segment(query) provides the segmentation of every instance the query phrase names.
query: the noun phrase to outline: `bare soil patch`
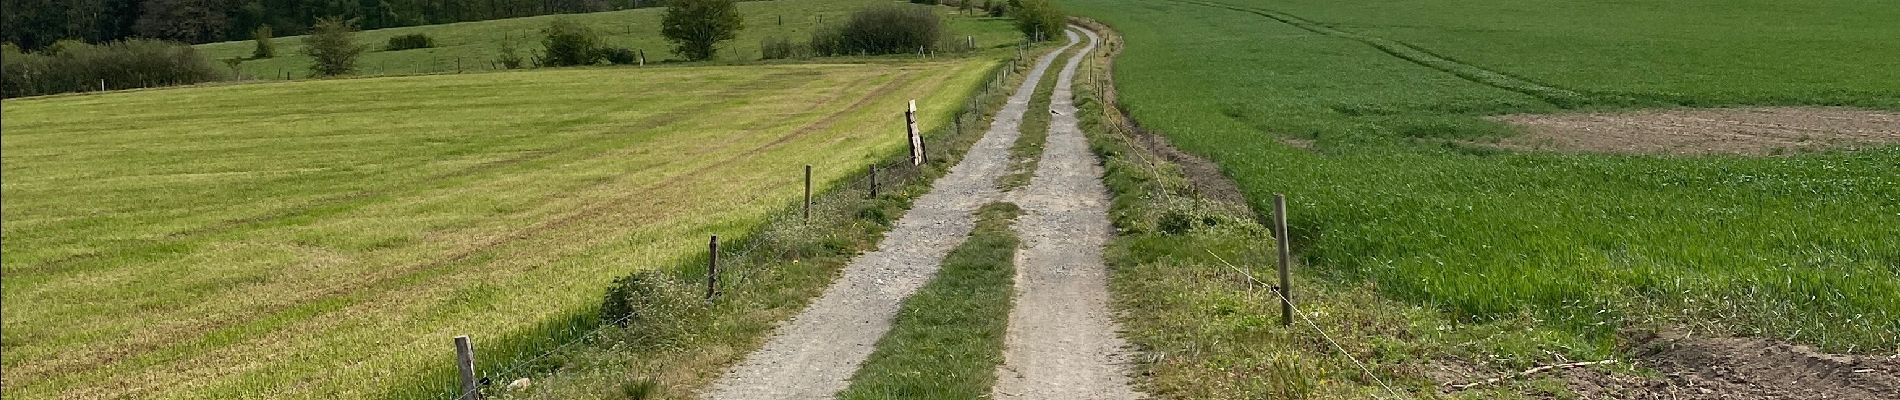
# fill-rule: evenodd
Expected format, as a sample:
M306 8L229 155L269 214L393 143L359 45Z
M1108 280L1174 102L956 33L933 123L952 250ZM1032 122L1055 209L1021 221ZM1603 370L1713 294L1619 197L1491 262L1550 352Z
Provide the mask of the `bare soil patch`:
M1900 112L1824 107L1763 107L1759 108L1682 109L1603 113L1545 114L1523 114L1492 117L1497 121L1509 123L1524 129L1526 134L1504 140L1498 146L1514 149L1685 155L1708 154L1737 154L1766 155L1827 149L1852 148L1900 143Z
M1671 332L1655 333L1629 333L1627 350L1634 358L1630 363L1655 372L1661 376L1640 376L1599 368L1567 368L1550 370L1549 376L1562 380L1576 398L1629 400L1768 399L1829 399L1842 400L1865 399L1890 399L1900 395L1900 355L1846 355L1825 353L1810 347L1757 338L1693 337ZM1441 365L1439 370L1426 374L1434 378L1469 379L1472 373L1468 368Z

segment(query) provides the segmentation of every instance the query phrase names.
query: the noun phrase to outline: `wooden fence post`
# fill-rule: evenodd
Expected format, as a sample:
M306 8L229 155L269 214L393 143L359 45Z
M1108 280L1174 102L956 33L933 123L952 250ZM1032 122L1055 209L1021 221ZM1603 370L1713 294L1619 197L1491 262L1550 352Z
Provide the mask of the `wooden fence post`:
M712 235L709 244L709 254L706 299L709 302L716 296L718 284L718 273L719 239L717 235Z
M910 147L913 165L920 165L925 162L924 146L919 133L916 118L916 102L914 99L909 101L907 110L905 113L908 138L910 143Z
M463 400L477 400L481 399L474 363L474 353L469 337L465 335L453 338L456 347L457 363L460 374L462 394L456 398Z
M1292 321L1292 307L1291 303L1289 270L1290 262L1290 242L1287 231L1286 203L1284 194L1274 194L1274 234L1277 240L1279 285L1276 289L1281 300L1282 317L1282 326L1289 326Z
M869 189L870 197L874 199L878 196L877 166L874 164L868 167L869 171Z
M808 223L811 217L812 195L812 166L808 164L804 168L804 191L803 214L804 220Z

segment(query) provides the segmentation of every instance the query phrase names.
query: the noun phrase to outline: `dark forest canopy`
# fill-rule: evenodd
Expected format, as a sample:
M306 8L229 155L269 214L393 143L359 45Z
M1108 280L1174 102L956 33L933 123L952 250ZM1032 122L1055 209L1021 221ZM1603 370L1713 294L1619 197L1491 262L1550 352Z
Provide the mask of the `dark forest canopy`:
M356 20L358 28L371 29L519 17L559 13L590 12L660 5L661 0L0 0L0 39L27 49L41 48L62 39L74 39L97 43L135 37L198 43L249 39L256 27L268 25L280 37L304 34L318 18L333 17Z

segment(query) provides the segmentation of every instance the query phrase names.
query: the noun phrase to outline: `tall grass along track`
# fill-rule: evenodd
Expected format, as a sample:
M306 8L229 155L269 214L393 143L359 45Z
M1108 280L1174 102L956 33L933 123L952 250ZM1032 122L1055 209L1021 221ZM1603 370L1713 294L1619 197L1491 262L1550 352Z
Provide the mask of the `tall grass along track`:
M845 388L854 371L871 354L877 341L890 330L890 323L901 302L929 280L946 254L973 229L973 211L996 198L995 179L1007 169L1008 152L1030 97L1051 62L1062 48L1040 57L1023 82L996 117L986 133L951 171L936 182L930 192L919 198L881 241L877 250L860 256L844 268L841 277L804 311L776 331L766 344L715 382L705 397L714 400L812 398L833 396Z
M997 382L990 397L1001 399L1139 399L1129 383L1124 341L1118 336L1119 327L1111 317L1103 247L1113 231L1107 213L1108 201L1100 162L1079 129L1073 87L1078 66L1092 55L1101 38L1089 29L1077 27L1089 43L1072 55L1060 73L1051 97L1049 135L1036 172L1027 189L1009 194L1026 212L1017 228L1024 239L1024 249L1018 253L1017 301L1010 315L1004 363L996 368Z

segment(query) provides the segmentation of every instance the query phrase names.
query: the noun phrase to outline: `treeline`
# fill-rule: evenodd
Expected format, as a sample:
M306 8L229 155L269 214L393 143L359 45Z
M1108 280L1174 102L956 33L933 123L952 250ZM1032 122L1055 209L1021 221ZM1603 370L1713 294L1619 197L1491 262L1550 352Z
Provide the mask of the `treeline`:
M129 39L97 45L71 40L62 41L38 51L26 52L12 45L0 45L0 96L8 98L73 92L107 90L191 84L222 79L227 75L191 47L180 43L146 39Z
M257 28L267 26L280 36L306 34L319 18L340 18L354 21L358 28L372 29L520 17L560 13L592 12L663 5L661 0L0 0L0 40L28 50L42 49L65 38L99 44L134 37L200 43L249 39Z

